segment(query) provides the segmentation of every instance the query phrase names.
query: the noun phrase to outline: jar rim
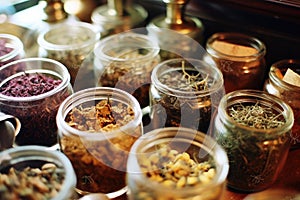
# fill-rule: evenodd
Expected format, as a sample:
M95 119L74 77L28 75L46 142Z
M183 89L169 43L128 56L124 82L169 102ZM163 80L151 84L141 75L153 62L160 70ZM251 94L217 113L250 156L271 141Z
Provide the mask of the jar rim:
M255 132L259 134L266 133L271 134L269 135L276 134L280 134L284 133L292 128L294 121L294 115L291 107L285 102L279 98L273 95L263 91L257 90L248 89L239 90L233 91L227 94L222 98L218 107L218 114L224 123L229 124L235 127L246 130L250 132ZM237 122L228 115L227 108L232 105L244 103L239 100L249 100L247 102L254 102L249 99L253 97L256 101L260 101L260 103L267 102L272 103L272 110L275 103L282 109L282 114L285 120L283 125L275 128L265 129L260 129L243 125ZM234 98L238 98L235 101ZM233 101L234 103L230 102L229 101Z
M97 59L102 60L102 59L108 62L135 62L136 60L141 61L148 61L149 59L159 55L159 51L160 51L159 45L155 42L151 40L151 38L147 35L145 35L140 33L128 32L122 32L124 33L120 33L109 36L99 41L94 49L94 54ZM146 46L134 46L136 49L141 48L149 50L147 54L142 56L138 58L129 58L131 59L126 58L112 57L114 56L107 55L103 49L106 47L108 47L111 49L115 48L115 46L110 45L111 42L118 41L119 43L128 38L130 39L139 40L142 42L149 44ZM136 44L131 44L134 45Z
M60 162L60 166L64 168L65 176L63 183L62 188L52 200L59 200L63 199L67 196L70 196L70 189L73 188L75 189L76 183L77 182L75 173L72 165L69 159L62 153L58 151L54 150L48 150L48 148L43 146L35 145L29 145L25 146L19 146L5 150L5 151L0 152L0 163L8 159L10 160L14 159L14 155L16 157L20 157L17 162L21 161L26 161L26 157L30 158L32 160L37 159L57 163L58 160ZM51 156L48 159L47 156Z
M76 92L67 97L61 104L59 107L56 118L58 128L67 132L72 135L76 135L85 138L96 138L100 139L105 137L105 139L113 137L121 131L118 130L127 130L133 127L137 127L142 121L142 112L137 99L127 92L117 88L107 87L93 87L91 88L87 88ZM122 100L116 98L116 100L126 104L130 106L133 110L134 114L134 118L126 124L122 126L118 129L107 132L102 132L90 133L86 131L82 131L72 127L67 124L65 118L70 111L75 107L83 103L90 101L99 100L103 98L96 98L97 95L103 95L108 93L113 95L112 97L120 98L124 97L129 99L128 100L134 105L130 105Z
M300 92L300 87L293 85L285 81L283 81L283 79L279 77L278 76L276 72L278 70L280 70L280 66L282 66L286 68L287 69L288 67L283 65L291 65L295 64L299 66L300 68L300 60L294 59L284 59L276 62L271 65L269 73L269 77L273 82L274 84L278 85L283 88L287 90L295 91L296 92Z
M197 97L206 96L209 94L216 92L222 89L222 86L224 89L224 81L222 72L216 67L215 66L211 66L206 62L205 61L191 58L184 59L180 58L175 58L167 60L166 60L162 62L155 66L152 72L151 77L151 81L154 85L156 87L160 90L168 94L168 95L181 97L186 98L193 98ZM179 63L182 61L187 61L191 63L195 69L199 71L200 73L200 69L197 66L198 63L202 66L207 67L212 70L215 71L217 78L214 78L218 81L211 86L207 89L206 90L194 91L184 91L168 87L160 81L157 75L159 69L169 63L175 63L175 62ZM207 73L208 75L212 75L211 73Z
M62 74L54 73L60 75L61 81L62 81L58 86L51 90L42 94L26 97L16 97L4 95L0 93L0 100L11 101L18 102L22 102L33 101L43 99L53 95L54 94L58 92L59 92L67 87L70 81L70 75L66 67L61 63L55 60L47 58L31 57L33 58L25 58L14 61L7 64L1 67L0 70L3 70L11 66L23 63L39 61L42 62L51 63L57 66L62 70ZM4 79L1 84L0 87L4 84L3 81L5 81ZM18 75L19 74L15 74L11 76ZM34 70L36 69L32 69L30 70Z
M97 29L94 25L84 22L77 22L73 23L70 23L58 24L50 28L50 29L46 30L39 34L37 41L40 46L40 47L44 48L48 50L62 51L71 50L77 49L78 47L83 48L93 45L100 39L100 34L97 30ZM91 37L87 40L79 43L65 44L61 44L49 42L45 37L49 34L54 31L54 32L57 31L61 32L64 30L69 31L73 28L80 28L84 30L86 35L88 32ZM59 36L60 35L56 36L59 37Z
M170 188L159 183L154 181L148 180L145 174L142 172L137 160L136 156L143 154L143 150L146 150L156 144L160 144L165 143L166 140L188 143L191 145L195 145L204 150L210 156L214 158L213 161L217 165L216 168L217 173L213 179L208 183L194 187L188 188L183 188L181 191L188 194L196 190L205 190L208 188L213 187L225 181L229 170L229 166L227 154L223 148L210 136L194 129L182 127L166 127L155 129L139 137L136 141L131 148L127 164L128 173L133 174L141 174L140 180L148 183L148 187L155 187L156 190L163 192L174 193L174 188ZM137 151L142 147L142 152ZM151 145L153 141L155 144ZM129 171L132 169L133 171Z
M233 32L217 32L219 33L215 33L209 37L206 43L206 49L209 54L215 57L222 57L223 59L227 59L231 60L233 59L238 61L242 61L249 60L249 61L258 59L256 58L265 56L266 52L266 47L264 43L260 40L257 38L243 33ZM248 43L252 47L256 49L258 51L255 54L246 56L238 56L230 54L226 54L217 50L212 47L213 42L217 40L225 41L228 39L238 39L238 41L243 41Z
M8 39L12 41L10 42L5 41L7 42L5 43L13 43L9 45L12 46L12 50L8 53L4 55L0 56L0 62L5 62L15 57L20 53L23 51L24 46L22 41L16 36L9 34L0 34L0 39Z

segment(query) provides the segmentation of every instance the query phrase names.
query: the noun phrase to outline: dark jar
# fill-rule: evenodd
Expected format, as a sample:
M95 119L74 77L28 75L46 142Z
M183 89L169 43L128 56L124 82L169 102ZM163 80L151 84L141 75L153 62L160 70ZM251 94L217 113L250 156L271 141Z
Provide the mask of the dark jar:
M206 49L208 54L205 59L208 62L215 63L219 68L222 72L224 77L224 82L226 93L236 90L243 89L262 89L265 76L265 71L266 67L265 60L266 48L263 42L256 38L251 36L240 33L233 33L230 32L226 33L216 33L211 36L207 41L206 45Z
M70 95L73 91L70 82L70 76L65 66L54 60L43 58L25 58L10 63L2 67L0 71L0 87L1 91L0 96L0 108L1 112L12 115L18 118L21 123L21 129L19 133L16 137L16 145L36 145L51 146L57 144L57 128L55 119L59 107L62 101ZM44 93L40 92L47 89L44 83L36 84L32 78L29 83L31 86L31 92L35 92L37 94L21 96L30 90L29 89L25 89L18 92L22 95L12 95L8 93L4 93L3 89L8 87L7 84L16 78L21 79L26 76L31 76L35 75L41 75L50 78L54 81L58 80L62 81L55 87L50 89ZM11 86L11 91L19 91L18 86Z
M229 188L245 192L254 192L263 190L271 186L277 178L286 161L290 146L290 136L294 118L293 113L290 106L280 99L274 96L258 90L239 90L226 94L220 102L218 109L218 113L215 119L214 132L214 136L219 144L224 148L227 153L229 161L229 173L227 178Z
M220 100L224 94L223 79L221 71L217 68L209 65L203 61L195 59L185 59L178 58L167 60L157 65L153 70L151 78L150 97L150 111L151 125L153 129L164 127L179 127L179 126L191 128L207 133L211 120Z
M286 102L291 106L294 113L294 126L293 124L291 139L292 137L292 148L300 146L300 87L296 85L291 84L285 81L283 78L289 68L300 76L300 60L290 59L285 60L281 60L273 64L272 65L269 72L268 77L265 83L264 88L265 91L278 97Z

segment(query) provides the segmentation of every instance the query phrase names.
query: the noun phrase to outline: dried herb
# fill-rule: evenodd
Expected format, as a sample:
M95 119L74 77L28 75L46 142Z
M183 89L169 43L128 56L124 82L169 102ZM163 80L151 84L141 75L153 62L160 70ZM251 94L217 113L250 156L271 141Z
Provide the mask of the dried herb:
M152 58L148 60L143 59L149 52L147 49L141 48L139 49L126 49L116 53L115 51L107 52L108 56L109 55L116 58L125 59L123 62L119 61L111 61L105 68L98 80L98 85L102 86L113 87L121 89L128 92L133 95L137 99L141 106L143 108L149 105L149 93L150 81L151 72L153 68L158 62L158 58Z
M0 39L0 57L6 55L12 51L13 51L13 48L9 47L6 45L7 43L5 39Z
M258 102L254 103L241 103L230 106L227 110L228 115L236 122L242 126L240 127L233 126L224 128L217 136L217 141L223 146L227 153L230 165L228 177L228 185L232 188L247 191L258 191L264 189L274 182L274 177L276 177L282 164L282 159L286 158L286 153L289 146L289 139L288 132L278 135L275 133L265 133L255 132L255 130L271 130L282 126L285 122L284 116L273 108L262 105ZM246 130L242 127L252 127L254 131Z
M53 163L48 163L39 168L35 168L27 167L21 170L18 170L12 167L8 171L8 173L0 173L0 200L5 200L9 199L14 200L20 199L43 200L48 200L53 199L62 188L61 187L65 178L65 174L62 169L57 168Z
M126 168L128 153L131 146L141 133L141 127L135 127L130 130L130 133L121 130L121 127L133 120L134 116L134 112L130 106L107 99L99 101L95 106L85 105L81 105L72 109L65 120L72 127L88 133L99 134L101 139L94 138L90 139L84 137L72 137L65 135L60 140L62 150L68 157L72 163L77 177L77 189L86 192L101 192L105 193L114 192L126 186L125 178L126 174ZM119 132L112 137L103 138L101 135L114 130Z
M152 119L154 123L154 126L160 127L164 126L168 127L177 126L175 127L181 126L194 128L203 132L206 132L210 123L212 108L211 98L209 94L205 95L197 95L196 92L203 91L207 91L213 83L208 77L208 74L202 74L192 66L186 66L186 63L182 62L181 66L162 74L158 78L161 83L175 90L183 92L190 92L189 95L183 96L184 95L179 96L175 92L166 93L162 91L157 91L159 95L152 95L151 100L151 104L153 108L152 113ZM166 118L162 113L166 112ZM163 122L166 124L161 124Z
M20 132L16 138L16 143L19 145L38 145L51 146L57 143L57 128L55 119L56 117L57 111L62 101L71 93L68 87L64 89L60 90L56 93L39 100L21 101L12 101L7 98L9 100L2 100L0 106L0 110L5 113L11 114L19 118L22 125ZM0 89L1 93L7 96L18 97L25 97L36 96L52 90L60 85L61 80L56 77L52 77L46 74L29 74L25 73L19 76L18 76L3 84Z

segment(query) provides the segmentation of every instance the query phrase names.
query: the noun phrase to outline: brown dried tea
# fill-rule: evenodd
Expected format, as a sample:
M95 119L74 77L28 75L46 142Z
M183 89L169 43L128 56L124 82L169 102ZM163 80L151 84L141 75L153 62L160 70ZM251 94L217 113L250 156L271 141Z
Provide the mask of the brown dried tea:
M210 94L198 95L197 92L203 92L207 91L213 83L208 78L208 74L204 74L200 72L192 66L183 62L182 63L181 67L170 70L162 74L158 78L160 83L170 88L171 92L157 91L158 95L152 94L151 100L151 104L153 108L151 115L154 122L154 126L160 127L163 126L169 127L176 126L176 127L180 126L193 128L203 132L206 132L210 124L212 109L212 104ZM166 116L161 114L165 112Z
M77 189L81 190L81 191L97 193L97 192L108 193L113 192L125 187L126 183L125 179L126 173L126 166L128 154L131 146L140 134L140 130L137 128L133 129L130 134L121 130L121 127L125 125L134 119L134 113L131 107L127 105L107 99L99 101L95 106L91 106L81 105L75 108L70 112L65 120L70 126L76 129L97 135L98 133L99 137L88 138L83 135L82 137L76 136L64 136L60 139L62 150L68 157L72 163L76 173L77 179ZM111 131L116 131L117 135L111 136ZM106 133L109 135L106 137Z

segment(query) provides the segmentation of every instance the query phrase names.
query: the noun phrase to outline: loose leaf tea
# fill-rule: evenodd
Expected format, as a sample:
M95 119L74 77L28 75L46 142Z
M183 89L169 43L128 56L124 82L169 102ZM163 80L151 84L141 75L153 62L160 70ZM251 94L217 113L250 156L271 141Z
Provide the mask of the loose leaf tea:
M66 88L46 97L45 98L27 101L13 101L8 99L1 102L0 107L1 111L5 113L9 113L19 118L22 125L20 132L16 138L16 143L19 145L23 145L34 144L38 145L51 146L57 143L57 128L55 120L58 108L63 100L70 94L69 88ZM0 91L4 96L19 97L33 97L50 92L61 85L62 80L44 73L26 73L24 72L2 84Z
M134 113L131 107L128 105L107 99L108 100L101 100L93 106L87 105L81 105L72 109L65 120L71 127L89 133L96 135L90 138L83 135L82 137L71 136L65 135L60 139L62 150L68 157L71 161L75 170L77 177L77 188L80 190L90 192L99 192L106 193L113 192L125 187L126 166L128 153L132 144L141 133L140 127L135 127L131 129L129 133L121 128L123 126L134 120ZM111 136L111 131L115 131L115 135ZM108 137L104 136L107 132Z
M208 74L204 74L182 62L180 68L175 68L162 74L158 78L161 83L170 88L181 92L185 92L186 95L181 95L180 93L172 92L167 93L159 91L156 92L160 95L153 94L151 100L151 104L153 107L152 115L153 115L152 119L155 125L159 127L164 126L168 127L177 126L175 127L181 126L194 128L203 132L206 132L209 126L211 117L212 108L211 98L209 94L203 95L197 95L197 92L202 91L207 91L213 83L208 77ZM166 112L166 120L161 113ZM166 124L159 124L163 122Z
M0 91L3 95L17 97L28 97L43 94L52 90L58 86L62 81L59 79L56 80L48 76L46 76L42 74L37 73L33 74L28 74L24 72L24 75L18 76L5 83L0 89Z
M18 170L12 167L9 169L8 173L0 173L0 200L8 200L6 199L15 200L20 199L43 200L49 200L54 198L61 189L65 176L64 172L51 163L46 163L40 168L35 168L27 167L21 170Z
M0 39L0 57L1 57L11 52L12 50L13 52L13 48L9 47L6 45L7 43L5 39Z
M274 131L285 124L285 119L282 113L276 111L274 108L262 105L258 102L254 103L242 103L231 105L227 110L228 115L236 122L242 126L240 127L230 127L222 128L222 132L216 136L218 143L222 145L226 151L229 159L230 167L229 166L228 182L229 186L235 189L247 191L258 191L264 189L274 182L274 178L280 171L282 163L281 160L286 157L286 151L289 147L289 141L288 132L280 134L273 133L271 130ZM255 132L255 130L269 130L272 132L269 133ZM243 129L242 127L253 128L253 131Z

